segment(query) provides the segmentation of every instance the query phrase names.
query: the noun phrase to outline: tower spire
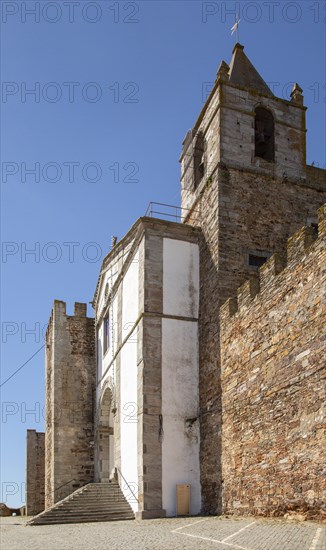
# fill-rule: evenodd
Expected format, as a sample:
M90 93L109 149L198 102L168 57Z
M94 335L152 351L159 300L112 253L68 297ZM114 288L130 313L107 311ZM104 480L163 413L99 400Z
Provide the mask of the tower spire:
M229 80L230 84L240 87L255 90L267 96L273 96L272 92L266 83L252 64L244 52L244 46L237 42L234 47L229 73Z

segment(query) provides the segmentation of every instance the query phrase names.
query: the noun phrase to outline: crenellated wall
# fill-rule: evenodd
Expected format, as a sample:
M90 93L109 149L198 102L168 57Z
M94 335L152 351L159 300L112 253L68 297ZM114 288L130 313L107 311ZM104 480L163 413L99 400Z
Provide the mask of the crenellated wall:
M326 446L325 427L326 285L326 204L319 211L318 239L312 227L304 227L288 240L286 256L273 255L260 270L257 278L253 277L239 288L236 298L229 299L220 309L222 412L222 449L223 509L225 513L242 514L281 515L290 510L306 511L308 519L322 517L322 504L326 495L323 459Z
M326 200L326 171L306 165L306 129L303 97L297 88L289 101L274 96L269 92L257 91L257 74L253 74L252 86L246 87L232 77L231 67L221 62L213 89L192 130L187 133L181 156L181 201L184 222L201 228L200 253L199 359L200 416L200 458L203 513L219 513L222 507L221 428L222 423L221 392L219 308L258 268L250 262L252 257L268 257L284 249L287 239L304 225L314 224L317 210ZM255 155L255 110L258 105L267 109L273 114L275 125L275 161L267 161ZM199 183L195 178L196 141L199 135L204 137L204 175ZM237 43L232 54L243 60L243 47ZM244 62L243 70L238 75L242 81L249 63Z
M55 300L46 336L46 427L45 450L45 490L46 494L45 501L46 508L63 498L79 487L94 480L94 441L93 406L96 372L94 319L86 316L87 304L75 303L74 316L67 316L66 311L66 303Z

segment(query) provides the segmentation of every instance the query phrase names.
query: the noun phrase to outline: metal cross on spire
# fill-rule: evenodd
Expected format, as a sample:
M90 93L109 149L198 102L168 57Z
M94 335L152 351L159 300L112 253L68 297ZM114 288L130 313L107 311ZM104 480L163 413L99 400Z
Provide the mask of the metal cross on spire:
M235 19L235 23L232 27L231 30L231 34L232 36L235 31L236 33L236 42L239 42L239 33L238 29L240 20L238 15L236 15Z

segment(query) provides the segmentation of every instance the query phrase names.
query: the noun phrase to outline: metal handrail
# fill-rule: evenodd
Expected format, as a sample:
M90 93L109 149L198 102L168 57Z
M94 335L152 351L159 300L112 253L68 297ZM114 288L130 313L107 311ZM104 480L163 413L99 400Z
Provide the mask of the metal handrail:
M138 503L139 503L139 501L129 484L126 480L119 468L116 467L116 468L120 475L123 479L124 481L127 485L130 491Z
M74 481L78 481L74 478L72 479L67 482L63 484L58 487L55 488L50 492L44 495L44 498L50 495L56 491L60 489L66 485L67 485ZM81 488L80 486L79 488Z
M157 202L150 202L145 213L145 217L152 217L154 213L165 217L174 218L179 223L182 217L183 211L188 211L192 210L189 208ZM165 211L160 211L160 208L156 209L156 207L162 207L172 209L174 210L174 213L170 213ZM196 213L196 211L193 212Z

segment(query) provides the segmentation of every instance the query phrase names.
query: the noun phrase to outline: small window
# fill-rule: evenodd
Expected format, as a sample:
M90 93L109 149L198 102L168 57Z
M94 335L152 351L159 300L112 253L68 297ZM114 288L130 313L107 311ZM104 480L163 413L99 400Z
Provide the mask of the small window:
M196 189L199 185L205 174L205 140L202 132L199 132L196 138L194 150L194 188Z
M103 353L105 354L108 349L110 345L110 326L109 315L104 319L103 324Z
M247 265L250 267L258 269L259 268L270 258L271 254L270 252L266 251L252 250L252 251L248 253L247 260Z
M274 133L274 119L272 113L266 109L261 107L257 107L255 111L255 156L263 159L269 161L274 161L275 140Z
M314 233L314 237L317 239L319 234L318 223L311 223L311 227L312 227Z
M259 268L260 267L266 262L268 258L263 256L258 256L253 254L249 254L249 264L250 266Z
M318 219L314 217L310 218L307 218L306 226L307 224L307 226L312 228L314 233L315 238L318 238Z

